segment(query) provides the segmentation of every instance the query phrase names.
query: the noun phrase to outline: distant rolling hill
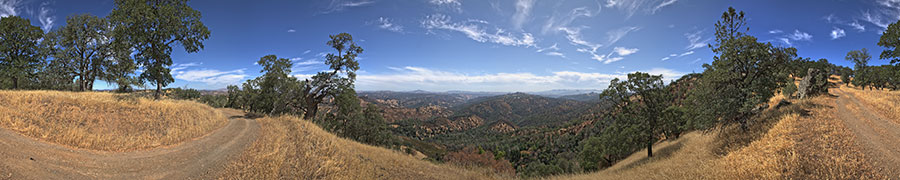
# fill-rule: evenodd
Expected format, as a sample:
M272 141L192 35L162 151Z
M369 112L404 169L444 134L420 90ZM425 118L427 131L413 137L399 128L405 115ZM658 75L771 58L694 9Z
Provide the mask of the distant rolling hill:
M591 93L581 94L570 95L562 96L558 97L561 99L567 99L585 102L599 102L600 100L600 93L592 92Z
M492 94L480 93L469 93L461 92L457 93L455 92L439 93L423 91L397 92L395 91L365 91L361 92L358 92L358 96L366 100L380 99L381 100L392 100L396 102L396 105L406 108L415 108L432 105L444 107L450 107L462 104L470 100L480 97L488 96Z
M486 123L491 123L497 121L508 121L517 126L534 126L557 125L564 123L579 116L591 107L591 103L584 102L566 99L553 98L523 93L514 93L504 95L479 98L460 106L454 108L457 115L475 115L485 119Z

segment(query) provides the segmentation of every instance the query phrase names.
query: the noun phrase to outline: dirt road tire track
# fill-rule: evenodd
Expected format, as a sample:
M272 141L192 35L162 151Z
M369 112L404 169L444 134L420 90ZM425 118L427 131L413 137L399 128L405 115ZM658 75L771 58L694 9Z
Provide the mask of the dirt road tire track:
M881 172L893 179L900 179L900 125L891 121L876 111L872 110L852 94L838 89L832 89L834 93L839 96L836 101L837 107L836 116L840 118L844 124L852 130L856 136L859 144L870 159L874 162L877 167L881 167Z
M216 178L221 170L230 160L235 159L257 138L259 127L255 120L237 118L244 114L238 110L228 109L219 109L230 119L226 126L198 139L180 144L172 147L158 148L150 150L119 153L74 149L58 145L38 141L30 137L26 137L9 130L0 128L0 175L0 179L211 179Z

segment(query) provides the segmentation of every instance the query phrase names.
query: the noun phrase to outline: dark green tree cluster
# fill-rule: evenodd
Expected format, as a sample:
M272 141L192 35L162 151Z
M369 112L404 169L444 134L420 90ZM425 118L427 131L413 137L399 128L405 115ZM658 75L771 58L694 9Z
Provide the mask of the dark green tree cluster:
M853 80L851 83L855 86L864 88L871 83L872 75L869 69L868 62L872 59L866 48L859 50L854 50L847 53L845 59L854 63L854 69Z
M325 64L329 66L331 71L319 73L309 79L301 80L291 75L292 62L288 59L270 55L264 56L257 62L262 68L263 75L247 81L240 87L232 85L227 87L228 92L226 106L243 109L251 112L274 115L283 114L302 115L306 118L318 123L325 129L334 132L340 136L375 145L391 146L397 143L377 107L371 104L363 108L353 85L356 77L355 72L360 67L355 57L364 50L355 44L350 34L341 33L336 35L330 35L331 40L325 43L336 50L338 54L327 54ZM324 114L317 114L321 104L327 104L328 111Z
M87 14L70 16L66 20L66 25L46 34L39 28L30 24L29 20L15 16L0 18L0 70L0 88L11 89L47 89L89 91L93 89L94 82L101 80L118 85L121 92L129 90L134 86L143 86L144 82L151 82L158 87L155 96L158 100L163 87L174 81L170 73L172 45L182 46L189 54L203 49L202 41L208 38L210 33L200 20L201 14L187 5L187 0L115 0L115 7L107 18L103 18ZM133 75L138 69L144 69L138 77Z
M667 135L664 133L671 132L664 129L666 123L663 118L663 114L671 103L670 94L666 91L661 75L650 75L646 73L637 72L628 75L627 80L621 81L617 78L612 80L609 86L600 96L611 98L615 105L612 111L617 111L619 116L615 122L616 126L621 129L627 129L636 133L616 133L619 138L624 137L634 143L641 144L645 144L648 151L648 156L653 157L652 144L658 140L660 135ZM608 147L614 144L607 144Z
M296 77L290 76L292 64L290 60L285 58L279 58L274 55L268 55L261 58L256 63L262 67L262 75L254 79L249 80L239 88L233 85L227 87L229 95L228 102L229 106L246 110L247 111L266 114L295 114L301 112L301 107L299 92L300 82Z
M177 45L183 47L186 52L191 53L197 52L205 47L202 42L210 36L209 30L201 21L201 13L187 5L188 0L168 0L164 1L154 0L115 0L116 8L110 13L109 17L116 38L131 44L128 49L134 48L134 62L145 70L139 76L140 80L149 82L156 85L155 97L159 99L162 88L174 81L169 67L172 63L171 54L173 50L172 46Z
M796 49L792 48L775 47L770 43L759 43L756 38L747 34L746 20L742 11L738 12L732 7L722 14L722 19L715 24L716 42L709 46L716 55L712 64L703 64L705 69L696 87L691 93L690 113L701 122L697 128L709 128L715 125L722 125L739 124L742 128L747 129L747 120L751 117L774 95L776 90L786 84L790 61L796 57Z
M16 16L0 17L0 76L3 80L3 88L20 89L27 87L33 78L36 78L41 66L47 62L43 60L49 54L45 44L41 44L41 39L45 36L39 27L31 25L30 20Z
M780 89L794 82L790 75L797 77L805 76L810 67L834 74L842 70L823 59L816 61L796 58L796 48L777 47L769 43L758 42L756 38L747 34L748 29L745 14L730 7L715 25L716 41L709 46L716 55L712 64L704 64L704 73L686 75L668 85L664 84L661 77L638 72L628 75L628 79L623 81L616 79L612 81L608 89L602 94L601 99L608 100L614 104L612 109L602 117L606 123L600 123L600 132L587 138L581 142L581 166L586 170L593 170L608 166L638 150L646 148L649 156L653 156L652 145L660 140L677 138L682 132L689 130L704 130L712 128L736 125L747 131L749 119L763 110L768 100Z
M845 59L854 63L853 77L851 83L854 86L864 89L867 87L870 89L877 89L881 90L887 88L894 90L900 89L900 63L894 65L868 66L871 58L866 48L859 50L854 50L847 53ZM894 51L892 50L886 50L882 54L882 59L895 58L891 56ZM882 39L884 42L884 36L889 36L888 34L884 34ZM896 59L891 61L896 63ZM847 77L848 81L851 78Z
M855 65L854 75L852 83L857 86L862 88L869 87L869 89L877 89L881 90L887 88L894 90L900 89L900 50L896 49L900 46L900 20L889 25L887 29L883 32L877 44L877 45L887 48L879 55L879 59L889 60L890 65L872 66L868 66L869 55L864 49L860 51L852 51L848 53L846 59L853 62Z
M661 139L670 139L678 137L687 127L687 122L684 117L684 108L679 105L676 100L684 97L686 82L691 76L683 77L678 83L673 82L668 85L664 84L662 75L652 75L640 72L627 74L627 80L613 79L608 88L600 95L614 104L607 116L610 123L604 128L598 137L590 137L582 142L582 167L587 170L595 170L610 165L616 161L626 157L642 147L647 149L649 158L653 156L652 145Z

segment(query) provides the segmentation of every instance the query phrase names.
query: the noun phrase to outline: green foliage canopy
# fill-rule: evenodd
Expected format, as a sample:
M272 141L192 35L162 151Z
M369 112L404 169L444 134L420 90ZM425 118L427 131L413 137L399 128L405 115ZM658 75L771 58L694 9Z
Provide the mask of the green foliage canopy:
M187 5L188 0L115 0L116 7L109 15L110 20L115 28L116 37L126 41L135 49L134 60L145 70L139 75L140 79L150 81L157 86L156 96L158 100L161 88L174 81L169 68L173 63L170 56L172 52L172 45L176 43L180 44L186 52L191 53L197 52L204 47L202 41L209 38L210 32L206 26L200 21L201 13Z
M0 77L9 79L12 85L12 89L19 89L21 81L36 75L45 54L45 49L43 49L39 42L44 37L44 33L39 27L31 25L29 20L16 16L8 16L0 18L0 71Z

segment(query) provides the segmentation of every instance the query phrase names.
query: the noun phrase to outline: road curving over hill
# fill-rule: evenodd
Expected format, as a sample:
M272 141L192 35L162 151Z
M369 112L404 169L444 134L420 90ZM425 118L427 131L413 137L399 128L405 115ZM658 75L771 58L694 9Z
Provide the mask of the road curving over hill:
M0 179L214 179L229 161L239 156L258 136L259 126L255 120L244 119L242 111L231 109L219 109L230 119L227 125L205 136L170 147L158 148L144 151L124 152L120 153L75 149L59 145L42 142L6 129L0 128Z
M833 88L832 92L838 96L836 101L837 107L836 115L857 137L857 144L862 147L863 151L876 166L881 168L880 171L889 177L893 178L900 179L900 124L896 123L875 110L872 110L868 105L861 101L852 93L846 92L838 88Z

